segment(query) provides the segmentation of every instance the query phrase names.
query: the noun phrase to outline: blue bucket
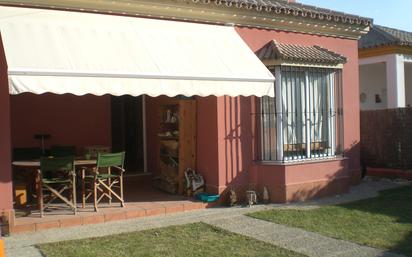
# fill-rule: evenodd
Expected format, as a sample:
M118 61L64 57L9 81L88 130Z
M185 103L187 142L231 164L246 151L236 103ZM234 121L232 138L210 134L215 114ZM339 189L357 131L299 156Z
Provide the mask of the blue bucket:
M201 192L203 193L199 193L194 196L199 200L203 202L214 202L218 200L220 196L219 195L215 195L209 194L205 192Z

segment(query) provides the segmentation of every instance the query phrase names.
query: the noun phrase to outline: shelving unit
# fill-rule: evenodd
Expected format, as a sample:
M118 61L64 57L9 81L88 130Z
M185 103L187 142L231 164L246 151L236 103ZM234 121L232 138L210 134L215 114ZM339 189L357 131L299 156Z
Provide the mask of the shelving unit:
M156 186L164 191L175 194L183 194L184 190L184 173L187 168L195 169L196 161L196 101L191 99L185 99L167 98L161 100L158 109L158 120L159 124L158 139L158 174L154 181Z

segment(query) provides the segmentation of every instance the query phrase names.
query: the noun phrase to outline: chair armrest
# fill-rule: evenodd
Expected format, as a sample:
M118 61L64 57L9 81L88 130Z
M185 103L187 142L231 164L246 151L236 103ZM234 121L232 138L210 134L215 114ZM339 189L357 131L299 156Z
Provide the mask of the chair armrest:
M125 169L117 166L112 166L113 170L117 170L119 173L124 173L125 171Z
M76 171L74 170L72 171L70 171L69 174L70 176L75 177L76 177Z

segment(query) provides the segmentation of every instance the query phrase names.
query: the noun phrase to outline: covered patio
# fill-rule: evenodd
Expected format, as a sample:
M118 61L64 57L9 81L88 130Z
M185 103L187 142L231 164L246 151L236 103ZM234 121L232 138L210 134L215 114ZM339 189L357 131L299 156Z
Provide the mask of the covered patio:
M5 7L0 10L2 30L2 63L1 68L0 117L2 123L0 152L5 158L0 161L1 191L5 196L0 207L8 218L11 232L24 232L52 228L103 222L205 208L210 205L195 201L184 191L184 171L189 168L197 170L197 156L208 155L208 151L197 144L197 137L206 140L216 133L212 128L198 128L198 122L210 116L217 96L254 96L273 95L273 76L248 47L232 27L71 12ZM78 196L76 216L59 207L59 203L48 210L42 219L38 213L32 181L34 167L27 169L12 164L15 159L15 149L39 148L46 157L50 155L49 148L61 145L74 147L77 158L90 159L90 148L112 152L126 151L124 186L125 207L121 208L115 201L110 205L103 203L98 212L94 212L89 203L82 209ZM159 185L156 181L169 181L171 169L169 164L163 165L165 157L169 162L174 162L172 183L170 187ZM173 155L163 152L165 141L176 141ZM204 176L207 184L211 187L218 176L218 170Z
M206 208L214 206L214 204L210 204L199 202L192 198L179 195L173 195L159 190L151 186L151 179L148 175L144 177L130 177L125 180L125 208L120 208L117 203L110 206L107 203L100 207L98 212L93 212L93 208L89 205L84 209L80 209L76 215L71 214L64 206L58 205L42 218L40 218L39 211L35 208L29 212L22 212L22 210L16 210L16 217L13 224L10 227L11 233L33 232L45 229L54 228L60 228L108 222L113 221L138 218L157 215L163 215Z

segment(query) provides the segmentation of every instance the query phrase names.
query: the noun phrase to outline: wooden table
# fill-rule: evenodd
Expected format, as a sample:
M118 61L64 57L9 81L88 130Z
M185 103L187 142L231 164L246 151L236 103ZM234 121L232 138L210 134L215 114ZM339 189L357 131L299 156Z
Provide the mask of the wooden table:
M40 160L28 160L26 161L16 161L12 162L12 165L18 167L37 168L41 167L40 166ZM82 159L77 159L73 162L75 162L75 166L87 166L96 165L96 160L94 159L88 159L90 160Z
M34 186L35 187L29 186L31 190L29 191L36 191L37 193L37 179L38 179L36 174L40 171L40 160L27 160L23 161L16 161L12 162L13 166L27 170L31 173L31 177L32 182L27 182ZM75 164L75 166L79 167L86 166L91 167L89 166L94 166L98 163L96 159L80 159L80 158L74 160ZM35 194L30 195L34 198L37 198Z

